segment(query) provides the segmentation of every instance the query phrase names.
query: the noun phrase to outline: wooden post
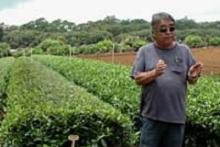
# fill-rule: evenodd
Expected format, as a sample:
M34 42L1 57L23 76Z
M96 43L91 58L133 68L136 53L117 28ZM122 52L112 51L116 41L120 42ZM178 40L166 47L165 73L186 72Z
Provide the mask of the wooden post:
M114 56L115 48L114 44L113 42L112 55L112 64L114 64L114 58L115 54Z
M72 140L71 147L74 147L75 145L75 141L79 140L79 136L77 135L69 135L68 138L71 142Z

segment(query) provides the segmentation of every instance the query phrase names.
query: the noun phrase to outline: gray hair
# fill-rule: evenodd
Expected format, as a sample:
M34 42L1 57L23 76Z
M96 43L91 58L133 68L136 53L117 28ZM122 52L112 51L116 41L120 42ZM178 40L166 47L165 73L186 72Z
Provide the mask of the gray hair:
M151 25L152 29L152 36L154 33L154 29L155 31L156 27L160 21L160 20L164 19L168 19L174 22L175 25L175 19L169 14L165 12L158 12L160 13L156 13L152 15Z
M160 21L160 20L164 19L168 19L174 22L175 24L175 19L169 14L165 12L159 12L161 13L157 13L152 15L152 19L151 24L152 28L156 28L155 27Z

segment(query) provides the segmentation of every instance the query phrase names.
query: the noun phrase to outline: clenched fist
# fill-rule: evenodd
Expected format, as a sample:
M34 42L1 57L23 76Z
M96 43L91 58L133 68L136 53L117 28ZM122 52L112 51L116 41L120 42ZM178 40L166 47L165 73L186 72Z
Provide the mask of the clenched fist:
M156 65L155 71L155 75L159 76L163 74L164 73L167 66L167 64L165 64L164 60L160 59L159 59Z

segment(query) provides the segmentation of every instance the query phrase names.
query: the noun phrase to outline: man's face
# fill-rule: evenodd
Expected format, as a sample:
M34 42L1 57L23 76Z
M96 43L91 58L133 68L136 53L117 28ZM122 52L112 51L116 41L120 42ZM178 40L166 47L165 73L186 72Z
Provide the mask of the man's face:
M162 19L156 26L155 31L154 29L155 33L155 38L154 38L157 43L159 46L160 47L164 48L168 48L172 47L173 43L175 40L175 25L173 21L168 19Z

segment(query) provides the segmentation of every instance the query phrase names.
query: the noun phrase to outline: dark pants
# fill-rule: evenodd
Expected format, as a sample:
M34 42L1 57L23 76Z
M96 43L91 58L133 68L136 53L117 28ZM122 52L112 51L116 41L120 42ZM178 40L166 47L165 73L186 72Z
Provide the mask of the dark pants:
M146 118L143 118L143 125L141 129L140 146L141 147L182 147L183 140L184 134L185 125L182 124L166 123L158 121L151 120Z

